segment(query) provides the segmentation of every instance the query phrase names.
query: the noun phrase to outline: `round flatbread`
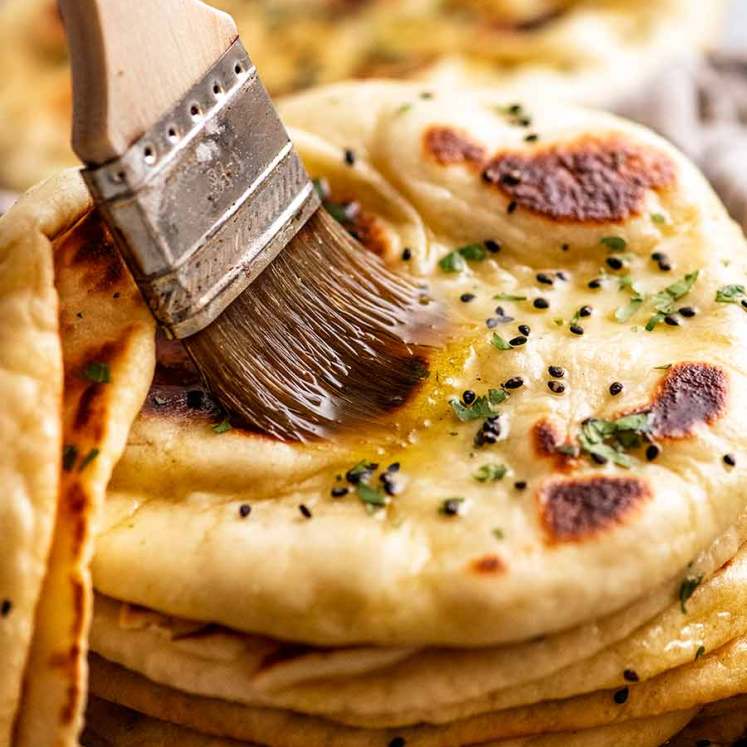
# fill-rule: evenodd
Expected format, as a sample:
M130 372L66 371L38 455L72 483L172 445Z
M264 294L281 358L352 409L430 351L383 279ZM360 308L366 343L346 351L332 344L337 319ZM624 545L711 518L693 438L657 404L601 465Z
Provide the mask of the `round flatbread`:
M636 88L661 66L714 40L720 25L724 0L711 0L705 5L697 0L400 0L356 0L218 0L213 4L233 14L247 46L271 92L277 94L352 77L417 77L421 80L510 85L515 91L540 90L579 101L607 104ZM0 186L21 189L75 161L69 147L71 111L69 75L62 27L54 0L5 0L0 9L0 66L5 74L0 96Z
M483 646L551 633L621 609L673 577L686 578L688 563L736 521L746 502L742 455L747 437L739 405L747 394L747 373L742 356L747 330L743 301L744 240L699 174L674 149L648 132L609 115L539 102L521 104L528 129L496 92L422 94L414 85L342 84L287 101L282 111L311 173L330 184L326 205L396 269L419 274L448 312L450 339L428 362L429 377L401 408L362 431L306 444L286 443L240 429L211 428L223 418L177 351L165 348L156 381L112 482L94 564L95 582L102 594L188 619L217 622L241 631L315 644Z

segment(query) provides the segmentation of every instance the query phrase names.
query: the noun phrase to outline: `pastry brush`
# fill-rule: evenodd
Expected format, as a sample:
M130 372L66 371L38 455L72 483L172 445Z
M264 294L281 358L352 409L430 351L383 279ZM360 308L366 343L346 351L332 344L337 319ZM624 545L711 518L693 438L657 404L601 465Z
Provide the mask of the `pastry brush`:
M85 165L83 176L97 206L152 313L168 336L182 340L209 388L231 414L272 435L301 440L368 423L378 415L398 407L424 376L438 311L414 282L390 271L380 259L363 248L325 210L228 15L195 0L59 0L71 54L74 102L73 147Z

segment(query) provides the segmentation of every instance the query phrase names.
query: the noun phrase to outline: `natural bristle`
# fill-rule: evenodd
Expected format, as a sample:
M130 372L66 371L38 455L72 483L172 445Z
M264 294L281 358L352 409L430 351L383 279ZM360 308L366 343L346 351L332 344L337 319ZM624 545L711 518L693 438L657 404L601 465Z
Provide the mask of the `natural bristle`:
M411 281L390 271L382 261L351 238L324 210L320 210L252 285L214 323L183 341L208 385L227 409L271 435L301 440L327 435L340 428L365 424L402 404L427 374L427 351L437 343L440 314L436 303L423 298L423 292Z

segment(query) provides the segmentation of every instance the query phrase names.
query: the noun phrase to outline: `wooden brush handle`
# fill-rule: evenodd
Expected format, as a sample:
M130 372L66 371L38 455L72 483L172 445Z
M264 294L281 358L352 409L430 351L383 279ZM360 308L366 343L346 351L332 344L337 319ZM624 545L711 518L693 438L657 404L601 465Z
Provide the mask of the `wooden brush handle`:
M71 54L74 98L73 147L81 160L90 165L99 165L123 154L131 144L160 119L203 76L239 36L231 17L196 0L59 0Z

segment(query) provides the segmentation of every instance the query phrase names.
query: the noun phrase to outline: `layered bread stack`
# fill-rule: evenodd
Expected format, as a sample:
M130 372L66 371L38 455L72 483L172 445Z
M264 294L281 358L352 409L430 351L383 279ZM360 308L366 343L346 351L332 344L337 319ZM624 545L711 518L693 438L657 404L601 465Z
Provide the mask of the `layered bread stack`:
M441 303L446 310L448 343L422 363L427 376L407 401L366 429L303 444L273 440L231 421L203 387L178 343L154 342L150 317L72 172L27 197L0 222L0 263L24 251L41 265L39 300L21 303L14 346L0 347L7 372L45 313L51 345L58 344L65 369L31 367L51 393L33 448L60 449L61 513L49 589L37 618L47 631L32 647L25 698L43 692L45 706L16 721L17 734L44 733L50 712L74 736L88 603L85 569L91 529L96 528L89 709L85 745L425 746L492 745L659 745L687 727L674 745L711 737L715 745L741 736L747 677L747 557L741 547L747 529L744 407L747 391L744 239L699 173L673 147L641 128L606 114L483 90L479 92L391 83L348 83L316 90L285 101L281 112L330 212L390 266L423 280L423 303ZM7 389L27 410L39 397L33 390ZM28 427L28 415L10 413L18 433ZM14 461L20 483L37 469ZM57 434L53 392L63 390ZM83 615L76 628L66 610Z

